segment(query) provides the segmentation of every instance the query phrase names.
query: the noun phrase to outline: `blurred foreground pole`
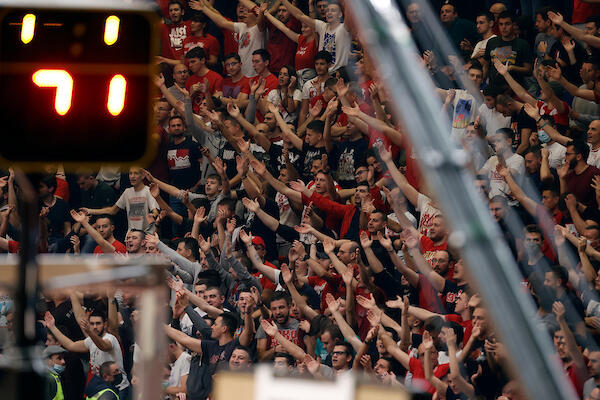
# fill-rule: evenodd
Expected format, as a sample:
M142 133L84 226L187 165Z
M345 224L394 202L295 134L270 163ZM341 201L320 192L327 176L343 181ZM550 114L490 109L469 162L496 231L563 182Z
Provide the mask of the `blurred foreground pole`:
M417 53L409 31L394 0L347 0L363 40L363 45L374 59L380 76L385 82L397 116L402 117L422 167L422 171L435 193L440 205L452 228L453 233L448 241L459 248L466 262L469 273L483 298L495 328L511 356L514 377L518 377L530 398L550 400L575 399L576 395L559 362L547 333L539 329L532 300L522 291L520 275L509 249L474 187L472 178L464 167L467 155L450 142L448 122L440 111L441 105L431 80L417 60Z

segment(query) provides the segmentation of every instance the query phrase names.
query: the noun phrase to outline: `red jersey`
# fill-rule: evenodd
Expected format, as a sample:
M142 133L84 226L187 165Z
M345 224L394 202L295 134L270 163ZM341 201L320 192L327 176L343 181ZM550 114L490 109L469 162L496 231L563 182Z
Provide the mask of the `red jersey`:
M303 69L310 68L314 68L314 59L318 50L318 45L317 40L313 39L307 42L308 38L299 34L297 48L295 58L295 66L298 71Z
M446 321L450 321L458 323L462 327L464 328L463 345L464 347L471 336L473 327L472 320L463 320L460 315L456 314L448 314L443 316Z
M236 99L240 93L250 94L250 79L242 75L242 78L235 82L229 77L224 78L222 82L222 94L224 98L232 98Z
M162 32L161 41L162 39L162 46L161 55L168 58L180 59L183 54L183 42L191 33L191 21L183 21L178 24L163 24L161 28Z
M269 70L274 73L278 73L283 66L292 64L296 50L296 43L290 39L281 31L273 26L270 21L267 20L267 25L269 29L269 34L266 48L271 56L271 59L269 65ZM301 27L299 21L291 16L285 25L292 31L299 32Z
M217 91L221 91L223 79L221 75L209 69L206 74L202 76L193 75L188 78L186 82L186 89L190 91L191 86L195 84L203 81L206 79L208 82L208 91L211 96ZM193 109L194 113L199 113L201 103L204 98L204 94L198 91L192 96L192 101Z
M409 361L409 369L413 376L413 385L417 381L424 386L425 390L432 394L434 394L436 390L425 378L424 368L420 360L416 358L411 357ZM440 379L444 376L449 372L449 364L442 364L435 367L433 371L435 376Z
M537 102L537 105L540 115L548 115L552 116L556 125L565 126L565 127L569 125L569 115L570 109L569 105L565 102L561 100L562 105L563 103L564 112L559 113L557 109L547 103L540 101Z
M127 253L125 245L119 241L115 239L112 244L115 249L115 253L123 254ZM99 245L97 245L93 253L96 254L104 254Z
M206 53L207 57L211 55L219 56L220 51L220 46L218 40L213 36L209 34L205 34L204 36L192 36L186 37L183 42L183 46L182 53L184 55L190 50L196 47L202 47Z
M237 34L229 29L220 29L224 37L223 48L224 46L224 55L226 56L231 53L238 53L238 43L236 38ZM225 18L229 21L233 22L230 18Z

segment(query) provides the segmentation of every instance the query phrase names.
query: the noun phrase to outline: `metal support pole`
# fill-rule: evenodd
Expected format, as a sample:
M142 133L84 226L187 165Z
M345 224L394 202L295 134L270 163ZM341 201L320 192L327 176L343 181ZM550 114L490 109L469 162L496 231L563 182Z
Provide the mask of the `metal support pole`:
M416 50L410 34L401 14L392 0L348 0L352 8L353 19L359 27L365 46L376 60L380 75L387 85L388 92L393 99L396 115L402 116L430 187L434 189L438 199L445 199L440 204L454 231L449 240L460 249L467 264L469 273L484 299L495 326L512 358L514 376L519 378L530 398L547 400L576 399L575 394L563 371L546 332L542 331L536 323L535 312L531 298L521 291L519 271L504 240L476 191L470 176L464 167L467 155L450 143L447 120L440 113L441 106L430 78L416 61Z

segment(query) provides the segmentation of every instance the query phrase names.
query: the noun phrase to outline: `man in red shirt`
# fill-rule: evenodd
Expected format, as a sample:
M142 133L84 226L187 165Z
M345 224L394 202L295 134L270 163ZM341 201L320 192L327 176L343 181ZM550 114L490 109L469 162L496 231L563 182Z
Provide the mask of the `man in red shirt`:
M206 65L206 53L202 47L197 47L190 50L185 56L187 63L192 74L188 79L186 83L186 88L190 93L192 97L192 103L194 112L199 114L200 105L205 97L213 96L217 92L222 91L223 78L217 73L209 69ZM198 87L192 87L198 83Z
M97 244L96 248L94 250L94 254L107 254L118 253L125 254L127 253L125 245L119 241L115 239L114 234L115 227L112 218L107 215L100 215L96 220L94 228L89 222L90 216L72 209L70 213L73 219L77 223L74 227L75 231L78 225L84 228L90 236Z
M269 21L268 23L269 33L266 50L273 56L268 69L276 75L284 65L293 65L293 63L296 51L296 43L290 39L280 30L276 28ZM282 4L280 4L277 9L277 19L283 23L286 27L295 32L300 32L300 25L299 21L292 17L286 7Z
M223 81L221 91L216 93L215 96L220 98L222 102L226 104L233 103L242 108L246 106L250 91L250 79L243 75L242 70L241 57L236 53L231 53L225 56L224 66L228 76Z
M259 89L262 91L261 97L266 98L270 91L278 88L278 79L269 70L269 68L271 57L270 53L265 49L257 49L252 54L252 61L253 67L257 75L250 80L251 85L257 83L261 84ZM257 111L257 118L261 123L264 119L263 114Z
M207 33L206 30L209 20L204 13L196 13L191 19L191 34L183 40L183 54L186 54L190 50L196 47L200 47L205 50L207 57L207 64L213 68L217 65L218 58L220 51L220 46L218 40L213 36Z
M171 0L169 3L169 16L171 23L162 25L162 34L161 38L162 42L161 56L168 58L173 58L177 60L183 56L183 43L187 36L191 34L191 30L190 21L183 21L185 10L181 3L176 0Z

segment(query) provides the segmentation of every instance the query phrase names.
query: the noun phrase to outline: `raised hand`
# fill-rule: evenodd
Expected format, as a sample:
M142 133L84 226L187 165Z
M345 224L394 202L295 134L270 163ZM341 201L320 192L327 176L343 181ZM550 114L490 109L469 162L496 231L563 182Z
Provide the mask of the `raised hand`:
M422 337L422 341L423 345L425 351L430 351L432 350L434 346L433 339L428 331L425 330L423 333Z
M286 264L282 264L281 269L280 267L281 271L282 277L285 283L288 284L292 282L293 276L293 275L289 268Z
M315 105L309 107L309 111L310 115L314 118L317 118L321 113L323 109L323 101L319 100L314 104Z
M549 78L552 80L558 81L561 79L562 73L561 67L557 64L556 63L556 67L550 66L547 67L548 75L549 73Z
M375 142L374 146L378 151L381 158L384 163L386 163L392 161L392 152L388 151L384 144L380 142Z
M359 236L361 245L364 248L370 248L372 244L373 240L369 238L369 237L367 233L368 232L362 231Z
M268 102L267 101L267 105L268 111L276 115L280 113L279 112L278 107L273 104L274 103Z
M292 76L288 85L288 89L292 91L295 85L297 80L296 76Z
M368 310L367 314L367 318L371 326L377 326L381 323L381 319L382 311L378 309L374 308Z
M86 316L86 318L82 318L79 320L79 324L83 333L89 336L89 335L91 332L89 321Z
M184 287L184 283L183 282L179 276L176 276L173 278L169 276L169 277L166 278L166 282L169 288L170 288L176 292L178 292L183 291Z
M206 221L207 219L207 217L205 207L199 207L196 211L194 217L194 222L198 224L200 224Z
M334 252L335 248L334 242L329 238L328 238L324 240L323 243L324 252L328 254Z
M227 110L230 115L232 117L237 119L241 114L239 109L238 106L233 103L229 103L227 106Z
M247 234L245 230L243 229L241 229L239 233L239 236L242 241L246 246L250 246L252 242L252 238L251 235Z
M573 51L575 47L575 42L567 36L564 36L561 41L561 42L563 46L567 52Z
M326 302L328 306L328 309L333 313L335 313L339 308L339 301L333 297L333 295L331 293L327 293L326 296Z
M260 208L260 207L259 203L255 200L250 199L246 197L245 196L242 200L243 205L250 211L253 212L257 212Z
M554 25L560 25L564 20L563 15L557 12L549 11L547 14L548 18L551 20Z
M403 299L399 297L398 297L394 300L390 300L386 301L386 306L390 308L403 308L404 304Z
M229 218L227 221L226 226L226 230L229 235L232 235L237 223L236 218Z
M559 301L555 301L552 306L552 310L555 315L556 315L557 320L564 320L566 312L564 305L560 302Z
M336 83L335 87L336 87L337 96L341 98L342 97L346 96L349 90L349 84L344 83L343 79L340 78Z
M50 328L55 326L55 320L52 314L48 311L46 311L44 315L44 323L46 327Z
M89 216L82 212L78 212L74 210L71 210L70 213L71 216L75 222L80 223L84 223L89 221Z
M402 232L403 240L407 247L410 249L418 248L419 244L419 235L417 231L413 228L412 229L408 228L410 229L404 229Z
M446 335L445 335L447 347L456 347L457 338L454 329L448 328L446 331Z
M505 75L509 72L508 69L508 60L506 64L503 64L498 58L494 58L494 66L499 74L501 75Z
M264 163L259 161L255 159L251 159L253 160L250 160L250 164L253 168L254 172L261 176L265 175L267 171Z
M278 329L275 323L263 319L262 321L261 319L261 325L266 334L272 337L276 335L278 331Z
M527 113L529 117L537 121L540 117L538 109L530 104L526 103L524 105L524 109L526 113Z
M565 178L568 173L569 173L570 169L570 164L566 162L564 163L556 169L558 177L561 178Z
M393 250L392 240L386 235L384 237L381 232L377 232L377 239L380 243L386 250L391 251Z
M217 157L213 162L212 164L216 171L219 175L224 176L226 173L227 165L223 163L222 159L219 157Z
M356 299L359 305L360 305L364 308L369 310L377 307L374 298L370 297L370 298L365 297L361 295L357 295L359 296L356 296Z
M198 243L200 247L201 250L205 253L206 253L210 252L211 246L211 239L209 235L206 239L201 235L199 235L198 238Z
M357 119L360 115L361 111L357 104L355 102L353 106L353 107L346 106L342 106L342 111L349 117L357 117Z
M298 192L303 192L306 188L305 183L300 180L297 180L289 182L289 187L294 190Z
M43 206L40 211L39 216L40 219L46 218L48 216L50 209L51 208L47 207ZM7 217L14 209L14 205L10 205L7 210Z
M354 275L353 274L353 268L348 267L341 275L343 280L346 287L351 287Z
M299 226L295 226L294 229L298 232L302 234L310 234L312 231L313 227L307 224L303 223L303 224Z

